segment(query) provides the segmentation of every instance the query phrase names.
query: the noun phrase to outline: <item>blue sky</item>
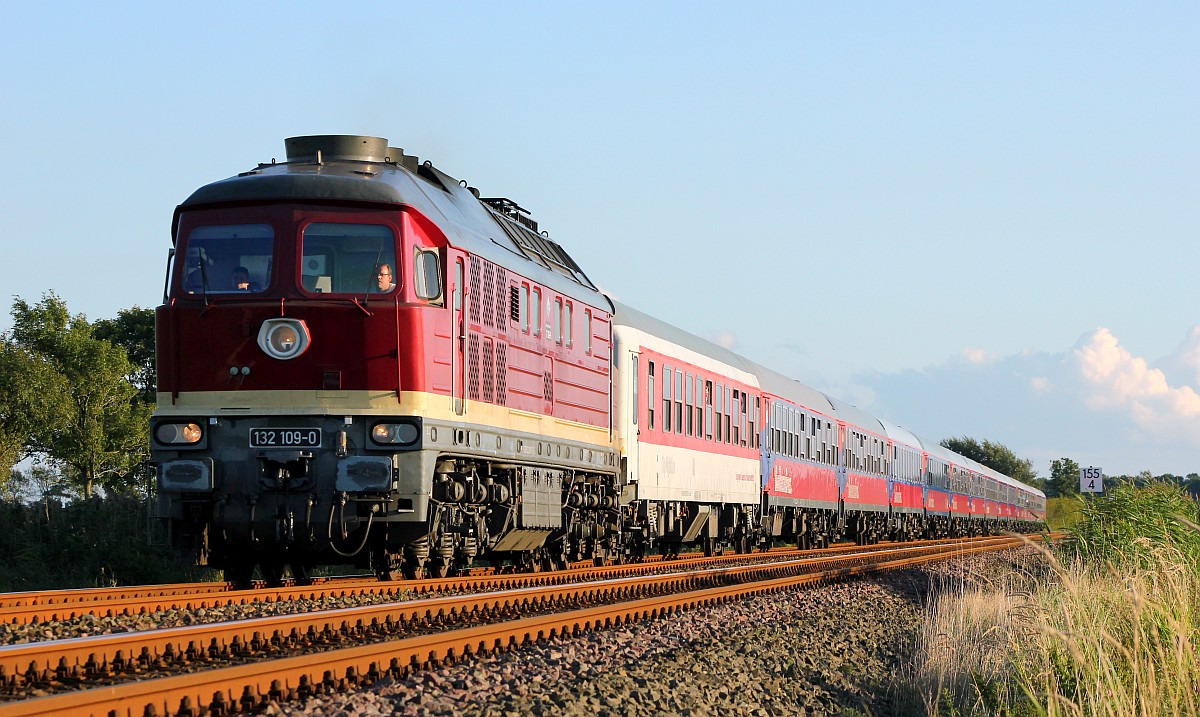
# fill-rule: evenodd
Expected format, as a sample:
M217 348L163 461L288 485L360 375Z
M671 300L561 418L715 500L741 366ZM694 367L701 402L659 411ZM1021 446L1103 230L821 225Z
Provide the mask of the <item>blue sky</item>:
M603 288L629 303L933 438L965 434L1006 443L1046 475L1051 458L1068 456L1111 472L1200 472L1200 350L1196 228L1200 213L1200 7L1192 3L581 3L347 3L124 3L114 7L48 3L0 5L4 151L10 169L0 178L3 293L33 299L52 289L90 319L160 302L172 210L196 187L282 155L285 136L322 133L379 135L494 196L508 196L526 207Z

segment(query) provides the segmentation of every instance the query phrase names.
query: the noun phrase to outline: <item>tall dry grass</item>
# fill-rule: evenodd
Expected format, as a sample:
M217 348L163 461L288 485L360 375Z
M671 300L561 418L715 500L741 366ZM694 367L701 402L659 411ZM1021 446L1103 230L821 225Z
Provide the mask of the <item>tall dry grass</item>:
M1196 503L1175 487L1156 485L1143 488L1123 487L1104 499L1085 501L1079 508L1080 518L1064 543L1053 552L1029 551L1029 563L1007 573L1001 572L986 583L947 580L931 603L918 638L911 673L901 677L912 685L907 702L909 712L942 715L1043 715L1047 717L1200 717L1200 539Z

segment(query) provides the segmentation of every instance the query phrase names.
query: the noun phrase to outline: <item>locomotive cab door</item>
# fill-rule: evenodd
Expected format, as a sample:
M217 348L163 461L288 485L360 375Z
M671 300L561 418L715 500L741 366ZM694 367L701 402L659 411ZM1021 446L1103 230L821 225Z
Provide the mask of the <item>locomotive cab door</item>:
M452 283L452 344L451 348L452 374L452 407L456 415L463 415L465 411L464 393L465 389L464 377L466 334L463 310L466 284L464 257L455 251L453 258Z

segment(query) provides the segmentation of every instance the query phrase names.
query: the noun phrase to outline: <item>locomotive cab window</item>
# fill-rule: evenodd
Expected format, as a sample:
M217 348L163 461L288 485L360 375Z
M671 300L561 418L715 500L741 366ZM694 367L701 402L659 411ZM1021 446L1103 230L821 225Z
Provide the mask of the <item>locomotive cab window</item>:
M327 223L312 223L305 227L302 235L301 284L306 291L314 293L373 294L392 293L399 284L400 272L396 261L394 234L389 227L378 225Z
M273 260L274 230L268 225L250 224L198 227L189 234L181 271L183 290L187 295L197 295L261 292L270 284Z

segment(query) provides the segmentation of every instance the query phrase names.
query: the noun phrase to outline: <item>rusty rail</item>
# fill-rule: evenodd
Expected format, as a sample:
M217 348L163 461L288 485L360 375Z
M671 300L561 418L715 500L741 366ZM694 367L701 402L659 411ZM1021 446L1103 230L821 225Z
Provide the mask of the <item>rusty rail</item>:
M766 552L709 556L690 555L667 561L653 555L642 562L596 567L590 563L575 570L540 573L506 573L477 569L463 577L409 581L381 582L371 577L320 578L310 585L234 590L226 583L191 583L0 594L0 623L20 625L68 620L85 615L104 617L147 614L168 610L194 610L259 602L276 602L362 595L399 598L407 594L424 594L448 591L502 589L536 585L564 584L578 580L582 574L598 578L622 575L634 575L686 565L716 565L737 561L770 560L785 556L811 556L834 555L852 551L879 550L901 545L911 546L961 544L962 539L908 543L887 543L871 546L839 545L824 549L801 551L791 548L779 548Z

